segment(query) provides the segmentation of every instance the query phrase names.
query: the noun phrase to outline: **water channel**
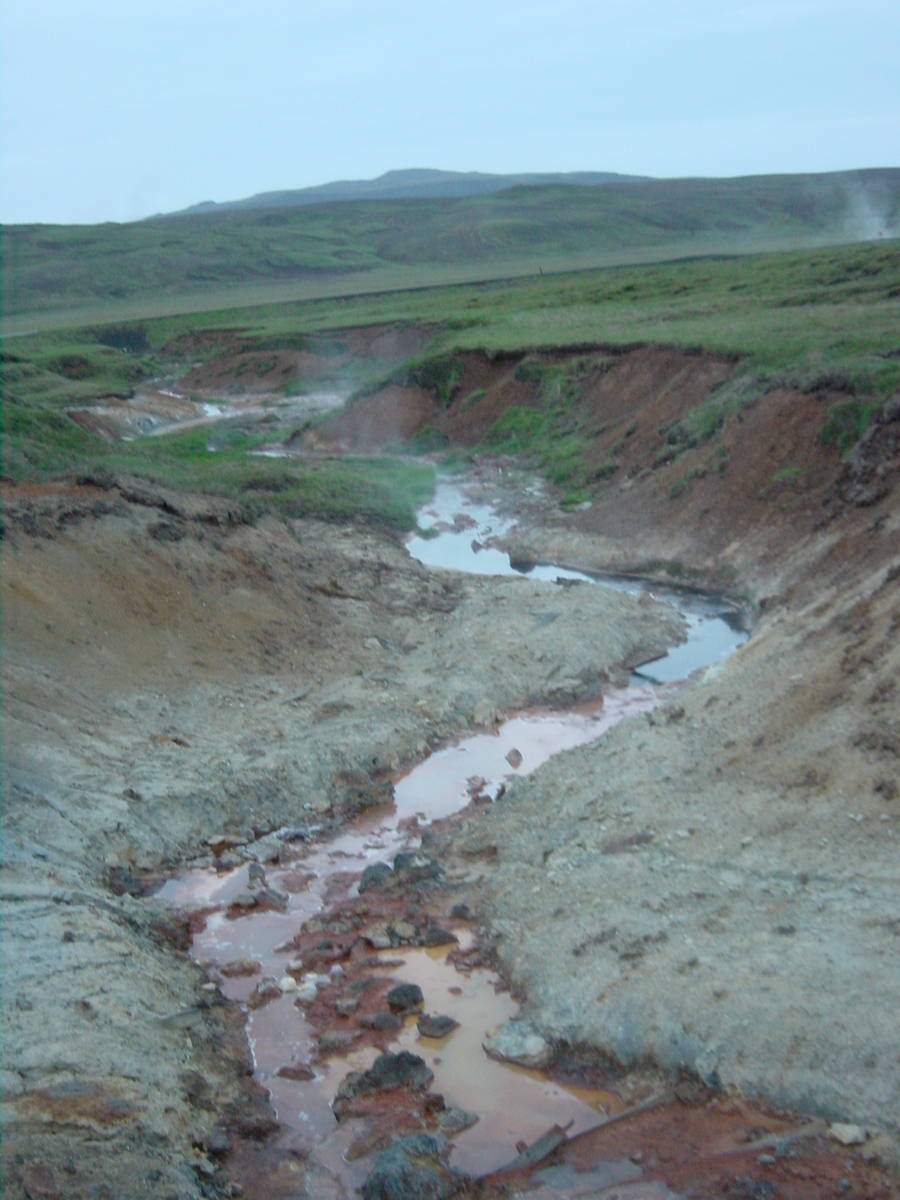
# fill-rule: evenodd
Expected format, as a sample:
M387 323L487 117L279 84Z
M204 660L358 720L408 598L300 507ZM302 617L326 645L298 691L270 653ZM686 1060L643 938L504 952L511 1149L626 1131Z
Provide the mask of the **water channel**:
M551 756L597 738L617 722L655 706L677 682L700 668L712 669L747 638L737 609L723 601L671 593L634 580L603 579L544 564L519 573L496 543L515 523L472 497L463 483L442 479L432 502L419 513L419 531L406 543L410 554L429 566L487 575L523 574L547 583L563 578L651 594L675 604L688 618L689 640L636 672L627 688L611 691L591 711L530 713L513 716L493 732L476 734L434 753L396 782L393 809L369 814L329 842L304 848L298 861L266 868L266 885L288 895L286 912L253 911L234 920L225 910L251 883L252 862L225 873L200 868L170 881L158 895L174 905L199 905L214 909L193 942L192 955L211 969L225 968L214 980L228 998L246 1004L262 975L279 982L281 993L264 1006L248 1010L247 1029L258 1079L269 1089L286 1146L300 1147L319 1168L337 1176L348 1190L360 1185L372 1163L348 1161L345 1153L359 1131L352 1120L338 1125L330 1105L347 1071L368 1068L379 1052L370 1047L322 1061L303 1006L339 984L343 967L335 963L327 974L301 970L283 951L305 921L322 913L333 900L340 876L359 873L370 863L392 861L397 851L419 845L421 827L464 808L478 791L480 799L492 798L514 777L531 773ZM488 970L457 971L446 959L447 948L402 948L383 952L385 972L423 988L426 1012L451 1016L459 1026L439 1041L421 1037L412 1018L397 1033L390 1050L408 1049L423 1057L436 1076L433 1087L449 1105L478 1117L471 1127L455 1134L452 1164L475 1175L496 1169L514 1156L517 1141L531 1141L552 1125L572 1123L572 1134L596 1124L598 1113L613 1113L620 1104L613 1094L560 1086L541 1074L494 1061L482 1048L488 1034L517 1014L517 1005ZM310 1064L311 1079L286 1078L277 1073L288 1064ZM473 937L464 920L448 923L464 950ZM227 973L239 959L260 964L255 975ZM353 894L355 881L337 889Z

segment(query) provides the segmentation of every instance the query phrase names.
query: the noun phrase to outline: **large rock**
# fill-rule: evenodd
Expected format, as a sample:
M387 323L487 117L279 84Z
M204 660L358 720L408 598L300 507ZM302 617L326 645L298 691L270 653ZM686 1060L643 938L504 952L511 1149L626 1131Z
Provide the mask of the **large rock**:
M333 1110L338 1120L342 1117L350 1101L357 1096L368 1093L390 1091L401 1088L406 1088L412 1091L427 1091L434 1078L433 1073L422 1058L405 1050L397 1054L385 1053L365 1072L350 1072L338 1088L333 1105Z
M374 1167L362 1186L362 1200L448 1200L459 1193L468 1181L468 1177L450 1168L446 1160L448 1145L444 1137L425 1134L418 1134L400 1139L391 1147L377 1156Z
M513 1020L509 1022L487 1038L483 1045L489 1056L513 1063L530 1069L542 1069L548 1066L552 1057L552 1049L540 1033L529 1022Z

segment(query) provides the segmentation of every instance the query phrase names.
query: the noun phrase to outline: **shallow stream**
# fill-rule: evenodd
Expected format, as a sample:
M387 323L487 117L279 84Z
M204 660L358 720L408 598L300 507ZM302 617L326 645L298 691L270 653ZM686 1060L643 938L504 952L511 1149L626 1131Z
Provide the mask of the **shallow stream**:
M357 889L356 877L368 864L392 861L398 850L418 847L423 826L459 811L475 799L489 803L512 778L531 773L553 755L594 740L619 721L658 705L674 684L699 668L713 668L746 639L737 611L724 602L660 591L635 581L600 579L571 570L539 565L526 572L529 578L548 582L564 579L651 593L674 604L688 617L688 642L640 668L627 688L610 691L590 710L519 714L489 733L478 733L431 755L396 782L393 809L369 814L327 843L301 848L296 861L265 867L265 884L289 896L285 912L255 910L236 919L225 911L251 885L252 862L221 874L211 868L195 870L167 883L159 896L175 905L197 905L214 909L193 942L192 955L207 966L225 996L245 1003L264 975L282 983L283 992L264 1006L248 1010L247 1029L258 1079L269 1089L285 1143L311 1153L311 1161L352 1189L363 1181L372 1163L344 1157L359 1129L358 1121L337 1122L329 1105L347 1071L367 1069L379 1052L372 1047L329 1058L318 1057L315 1033L304 1015L304 1004L340 986L343 969L337 962L329 971L285 974L291 961L284 949L304 923ZM621 1105L613 1094L560 1086L538 1072L522 1070L487 1057L482 1045L487 1035L516 1015L517 1005L488 970L457 971L446 959L448 948L420 949L403 946L380 954L389 960L371 970L422 987L426 1013L450 1015L459 1026L439 1042L418 1035L414 1016L395 1034L390 1050L408 1049L422 1056L436 1075L432 1090L442 1093L447 1105L478 1116L473 1126L454 1135L453 1165L476 1175L498 1168L514 1157L517 1141L532 1141L553 1125L572 1123L572 1135L595 1124L599 1113L613 1113ZM433 501L419 514L421 532L408 540L409 553L427 565L489 575L516 575L508 555L495 544L514 524L487 505L473 501L462 484L442 480ZM314 1078L303 1081L276 1074L289 1064L309 1064ZM473 938L464 920L446 922L464 951ZM260 965L253 975L228 975L228 964L244 958Z

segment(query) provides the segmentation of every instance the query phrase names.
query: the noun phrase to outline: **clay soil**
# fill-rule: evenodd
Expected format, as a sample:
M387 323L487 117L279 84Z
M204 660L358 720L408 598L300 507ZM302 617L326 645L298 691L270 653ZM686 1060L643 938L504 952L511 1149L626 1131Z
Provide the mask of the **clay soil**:
M618 727L598 743L556 758L492 804L437 832L428 853L483 876L471 897L483 943L555 1050L557 1066L640 1099L640 1079L681 1091L665 1105L563 1148L548 1166L591 1171L608 1158L644 1163L644 1184L700 1196L885 1196L897 1194L894 1158L900 1120L898 1005L900 673L900 422L884 420L848 462L817 439L838 394L772 390L730 417L716 437L665 461L666 430L731 380L733 365L706 355L647 349L622 354L599 350L583 378L579 414L594 463L619 463L587 509L564 515L551 494L508 486L512 463L481 462L483 494L522 518L508 541L514 557L726 587L755 615L754 637L723 666L689 682L662 710ZM530 704L570 705L588 698L681 635L681 623L651 603L600 589L464 578L420 568L390 534L366 526L266 519L248 526L228 504L122 481L3 489L4 765L3 1190L9 1197L333 1194L295 1157L278 1156L274 1118L252 1076L239 1013L186 954L191 932L147 896L170 871L232 852L239 859L280 825L322 836L383 799L398 771L468 728ZM394 389L360 401L318 430L326 445L366 450L432 425L462 447L476 443L508 406L538 406L538 389L508 360L471 354L448 408L423 389ZM864 1126L867 1141L848 1149L826 1136L833 1120ZM549 1196L578 1193L552 1176L503 1183ZM365 921L407 910L397 896L369 903ZM446 894L419 915L447 919Z

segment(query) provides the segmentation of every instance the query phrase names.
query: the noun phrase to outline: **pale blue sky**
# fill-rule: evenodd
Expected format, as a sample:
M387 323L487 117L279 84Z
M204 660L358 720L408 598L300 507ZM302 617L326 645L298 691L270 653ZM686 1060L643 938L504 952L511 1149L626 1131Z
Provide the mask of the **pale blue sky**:
M604 170L665 176L807 171L900 165L900 4L895 0L743 3L712 0L476 0L322 0L6 0L0 0L0 220L5 222L126 220L191 204L349 178L370 178L392 168L423 167L494 172Z

